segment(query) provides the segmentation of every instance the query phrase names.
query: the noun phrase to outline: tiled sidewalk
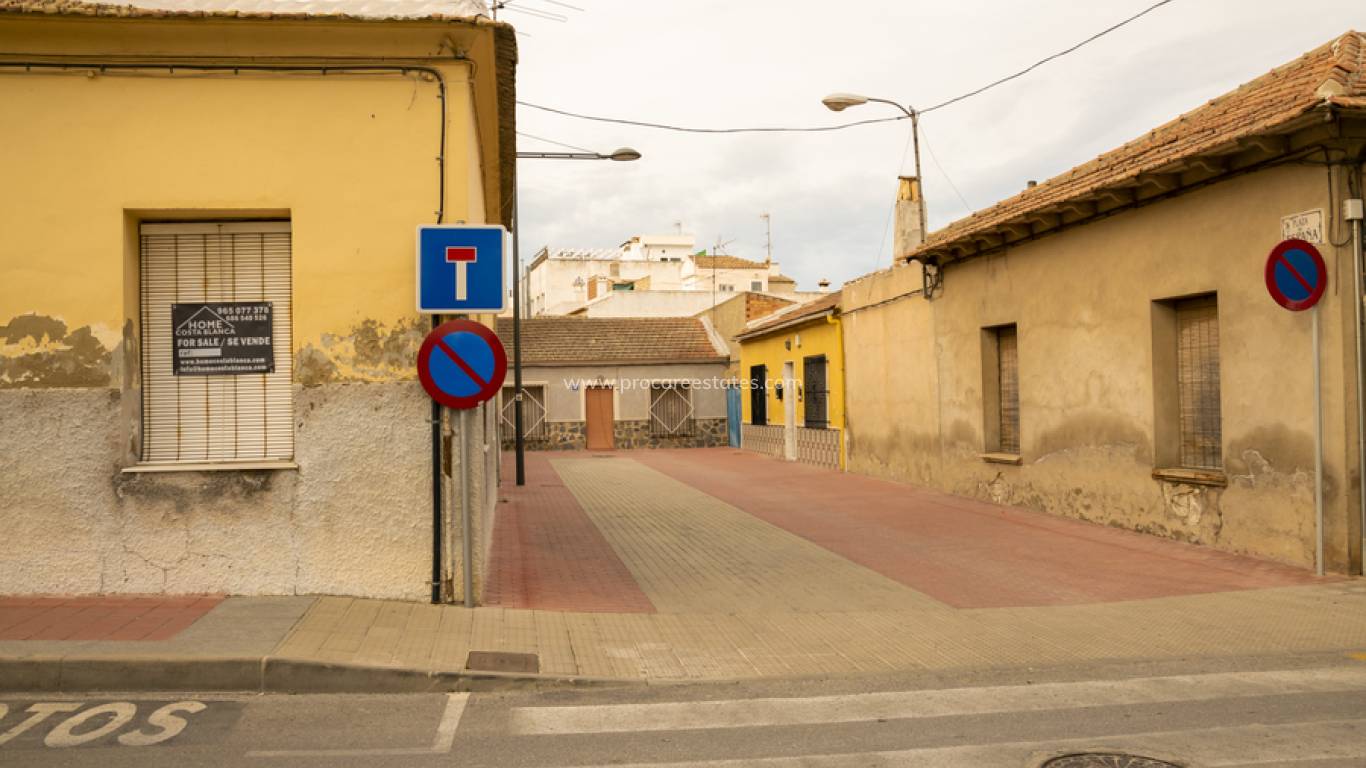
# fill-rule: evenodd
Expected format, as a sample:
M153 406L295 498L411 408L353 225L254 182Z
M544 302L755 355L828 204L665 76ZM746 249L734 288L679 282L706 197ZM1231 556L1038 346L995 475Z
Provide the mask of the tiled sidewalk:
M220 596L99 596L95 597L0 597L0 640L55 641L157 641L170 640L195 623L224 599Z

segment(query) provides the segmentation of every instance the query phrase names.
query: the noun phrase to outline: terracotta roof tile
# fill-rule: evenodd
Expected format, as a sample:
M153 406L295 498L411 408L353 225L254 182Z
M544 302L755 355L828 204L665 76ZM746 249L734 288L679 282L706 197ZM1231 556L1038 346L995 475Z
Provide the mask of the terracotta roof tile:
M1140 175L1162 169L1180 161L1271 130L1324 105L1358 109L1366 104L1366 35L1352 31L1165 124L1120 147L930 234L925 243L907 256L911 258L943 251L948 245L965 244L999 226L1059 204L1085 198L1104 189L1134 182Z
M828 312L838 310L841 297L841 291L836 291L825 296L794 307L784 308L773 314L760 319L737 336L741 339L756 336L773 329L786 326L805 319L818 317Z
M587 318L571 316L527 318L522 321L521 336L523 365L662 364L680 362L716 362L728 359L728 353L717 349L703 321L694 318ZM512 318L499 318L497 331L511 355L513 340Z
M321 19L454 21L497 24L483 16L485 6L478 0L149 0L142 3L101 3L78 0L0 0L0 13L137 18L185 18L190 17L264 19L288 19L311 18Z
M699 270L706 269L749 269L766 270L769 266L764 263L727 255L697 255L693 257Z

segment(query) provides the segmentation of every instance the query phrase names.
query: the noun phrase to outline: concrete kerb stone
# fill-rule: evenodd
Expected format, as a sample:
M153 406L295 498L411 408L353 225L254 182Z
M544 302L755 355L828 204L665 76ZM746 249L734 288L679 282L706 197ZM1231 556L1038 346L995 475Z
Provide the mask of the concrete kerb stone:
M407 667L332 663L301 659L273 657L217 657L93 656L72 654L64 656L0 657L0 693L25 693L196 691L200 692L353 693L481 692L571 687L644 685L645 680L469 671L432 670Z

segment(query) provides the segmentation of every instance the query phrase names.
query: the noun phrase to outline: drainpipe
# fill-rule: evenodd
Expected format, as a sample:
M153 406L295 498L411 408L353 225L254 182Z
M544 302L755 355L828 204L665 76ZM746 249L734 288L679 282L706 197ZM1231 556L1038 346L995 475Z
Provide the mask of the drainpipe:
M1359 498L1362 529L1361 572L1366 575L1366 398L1362 398L1366 386L1363 382L1363 376L1366 372L1366 362L1363 358L1363 301L1366 297L1363 293L1363 199L1357 198L1344 201L1344 218L1352 222L1353 266L1355 285L1355 301L1356 383L1359 474Z

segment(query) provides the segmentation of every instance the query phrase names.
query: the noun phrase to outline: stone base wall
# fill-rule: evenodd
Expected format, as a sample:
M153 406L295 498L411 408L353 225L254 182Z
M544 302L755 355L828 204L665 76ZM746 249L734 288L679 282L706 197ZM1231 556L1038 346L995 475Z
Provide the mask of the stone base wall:
M617 421L614 426L614 444L617 449L658 448L722 447L728 444L725 419L696 419L693 423L693 429L689 435L651 435L651 422L647 420Z
M727 419L699 419L694 422L692 433L687 435L652 435L649 420L630 420L614 422L614 447L618 449L659 448L723 447L728 444L726 431ZM527 437L525 443L527 450L582 450L586 448L586 426L584 422L547 422L545 437ZM503 447L510 450L514 447L514 437L504 432Z
M586 448L586 428L584 422L546 422L543 436L527 436L524 441L527 450L580 450ZM511 429L506 429L503 438L503 448L510 450L515 449L515 436Z

